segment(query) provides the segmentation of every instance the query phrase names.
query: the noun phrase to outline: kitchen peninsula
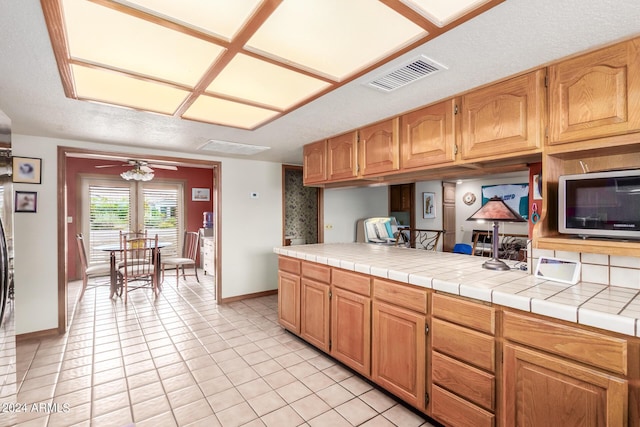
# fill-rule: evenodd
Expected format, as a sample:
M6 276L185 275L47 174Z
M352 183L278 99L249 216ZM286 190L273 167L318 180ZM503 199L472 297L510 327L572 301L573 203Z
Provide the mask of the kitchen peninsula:
M481 269L482 257L360 243L343 243L274 248L279 257L279 319L282 326L444 425L463 426L557 425L559 419L565 425L639 425L640 414L640 291L633 289L583 282L572 285L538 279L518 268L506 272Z

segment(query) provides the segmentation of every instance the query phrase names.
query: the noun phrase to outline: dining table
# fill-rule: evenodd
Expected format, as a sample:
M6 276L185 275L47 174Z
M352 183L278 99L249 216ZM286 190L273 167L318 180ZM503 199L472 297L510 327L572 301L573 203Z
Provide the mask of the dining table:
M98 245L93 248L102 251L109 252L110 264L110 298L113 298L114 295L119 292L119 286L117 278L118 267L117 266L117 254L123 252L124 250L119 243L112 243L110 244ZM172 245L172 242L158 241L157 245L154 245L153 250L153 257L156 261L156 265L154 271L156 283L160 283L161 248L162 248Z

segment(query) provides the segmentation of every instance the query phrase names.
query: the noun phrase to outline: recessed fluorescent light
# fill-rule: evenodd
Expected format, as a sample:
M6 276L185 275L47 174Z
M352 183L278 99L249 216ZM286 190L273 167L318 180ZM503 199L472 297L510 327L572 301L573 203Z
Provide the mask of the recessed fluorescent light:
M270 149L271 147L253 145L217 140L210 140L198 149L202 150L211 151L219 153L241 155L253 155Z

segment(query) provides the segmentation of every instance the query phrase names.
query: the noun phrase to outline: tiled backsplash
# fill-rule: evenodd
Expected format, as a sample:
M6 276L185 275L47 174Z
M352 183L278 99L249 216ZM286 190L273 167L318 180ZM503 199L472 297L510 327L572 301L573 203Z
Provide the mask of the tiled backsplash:
M538 249L534 249L529 251L530 256L529 261L529 271L533 274L536 265L540 256L547 256L578 261L582 263L580 281L633 289L640 290L640 257L620 256L601 254L584 253Z

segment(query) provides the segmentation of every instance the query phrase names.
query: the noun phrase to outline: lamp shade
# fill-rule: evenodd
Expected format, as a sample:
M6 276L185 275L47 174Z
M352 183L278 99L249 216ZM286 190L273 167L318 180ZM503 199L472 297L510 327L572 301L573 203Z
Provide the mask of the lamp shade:
M501 197L494 196L490 199L477 211L466 220L470 221L483 220L488 220L510 222L526 222L526 220L518 213L506 204Z

